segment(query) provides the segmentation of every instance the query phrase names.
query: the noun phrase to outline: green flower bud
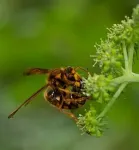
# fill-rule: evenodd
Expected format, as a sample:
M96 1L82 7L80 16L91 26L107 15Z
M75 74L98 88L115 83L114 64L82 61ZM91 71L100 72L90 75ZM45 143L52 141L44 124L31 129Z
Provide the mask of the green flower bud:
M120 68L122 66L121 62L116 61L115 64L115 66Z
M108 66L110 65L106 65L103 67L103 71L106 72L108 71L110 67Z
M116 49L112 49L111 52L112 55L116 55Z
M107 66L111 65L110 64L110 61L106 60L108 61L104 61L104 65Z
M103 102L102 97L99 97L97 100L98 103L102 103Z
M118 54L117 56L118 60L122 60L123 59L123 55L122 54Z
M94 94L93 92L93 98L97 99L99 96L99 92L95 92Z
M109 96L110 95L106 92L103 93L104 98L108 98Z
M109 97L105 97L107 98L104 98L105 102L107 102L111 99Z

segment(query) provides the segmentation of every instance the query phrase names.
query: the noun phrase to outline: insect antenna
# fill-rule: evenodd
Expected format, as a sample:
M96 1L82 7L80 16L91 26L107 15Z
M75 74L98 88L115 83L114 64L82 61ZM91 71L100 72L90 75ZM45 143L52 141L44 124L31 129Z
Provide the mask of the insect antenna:
M49 73L50 70L49 69L35 68L31 68L27 70L22 74L29 76L28 75L41 74L45 74Z
M89 76L90 72L88 70L88 68L86 69L82 67L75 67L75 70L82 70L88 74Z

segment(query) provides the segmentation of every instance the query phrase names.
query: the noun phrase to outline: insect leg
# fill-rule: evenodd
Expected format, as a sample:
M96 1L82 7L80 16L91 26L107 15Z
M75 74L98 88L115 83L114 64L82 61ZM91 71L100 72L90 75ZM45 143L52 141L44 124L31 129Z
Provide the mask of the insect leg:
M59 90L64 92L67 93L71 94L80 95L78 92L73 92L67 89L58 88Z
M37 96L40 92L46 88L47 88L48 85L46 85L41 88L30 97L26 100L14 111L8 116L8 118L12 118L21 107L26 105L30 102L31 102L32 99Z
M79 120L77 118L73 113L69 112L65 111L67 110L62 109L63 101L64 103L65 99L62 95L62 102L60 106L58 107L56 107L59 111L67 115L71 118L76 122Z
M75 98L71 98L69 99L70 98L63 100L68 103L72 102L75 103L84 101L89 99L89 97L81 97L74 99Z
M67 110L63 110L61 109L60 111L65 114L69 116L71 118L76 122L79 120L77 118L73 113L69 112L65 111Z

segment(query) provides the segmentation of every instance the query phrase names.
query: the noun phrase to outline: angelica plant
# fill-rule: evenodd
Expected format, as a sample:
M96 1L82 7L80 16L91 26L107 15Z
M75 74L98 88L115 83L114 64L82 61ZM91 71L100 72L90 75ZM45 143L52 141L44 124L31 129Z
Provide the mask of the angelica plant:
M127 17L119 24L114 24L110 29L109 27L107 37L105 40L101 40L100 43L95 45L96 50L96 54L91 56L94 62L93 68L97 64L100 69L100 74L89 75L87 79L84 78L84 87L83 94L92 97L92 103L89 110L86 110L84 115L80 114L78 118L79 121L77 123L78 127L82 130L83 133L89 133L90 135L101 136L103 133L107 124L107 113L123 91L128 84L132 82L139 82L139 74L134 73L132 69L133 64L133 60L137 51L139 48L139 5L133 9L132 18ZM102 106L100 110L94 105L94 101Z

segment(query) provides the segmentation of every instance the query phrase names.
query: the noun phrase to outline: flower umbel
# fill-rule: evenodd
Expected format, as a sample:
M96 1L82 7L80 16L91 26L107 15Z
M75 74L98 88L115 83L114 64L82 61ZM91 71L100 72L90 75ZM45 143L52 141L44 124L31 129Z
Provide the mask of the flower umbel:
M105 40L101 40L100 44L95 45L96 51L96 55L90 55L93 57L94 63L93 67L98 64L98 66L100 69L100 74L89 75L87 79L84 79L84 87L83 94L87 95L92 97L92 104L89 110L86 110L84 115L79 114L79 120L77 123L78 127L84 132L91 134L89 135L101 136L105 128L106 123L105 122L105 118L107 117L107 113L127 85L132 82L139 82L139 74L133 73L132 69L134 57L136 52L139 48L139 5L133 9L132 18L127 17L119 24L115 24L108 30L107 39ZM100 104L103 106L98 109L95 104Z
M91 104L90 109L88 112L87 110L84 116L80 115L79 116L79 122L77 124L82 132L85 133L87 133L91 135L96 135L94 136L100 137L102 135L104 128L106 125L106 121L103 120L103 118L97 118L97 114L95 113L97 113L94 107Z
M85 83L84 87L84 91L83 94L88 96L92 96L92 98L96 100L96 101L100 103L104 102L108 102L111 98L111 93L113 93L113 90L114 92L116 87L112 85L110 85L112 78L113 80L112 76L105 77L104 75L100 75L94 74L93 76L89 75L87 79L84 79L84 83Z

